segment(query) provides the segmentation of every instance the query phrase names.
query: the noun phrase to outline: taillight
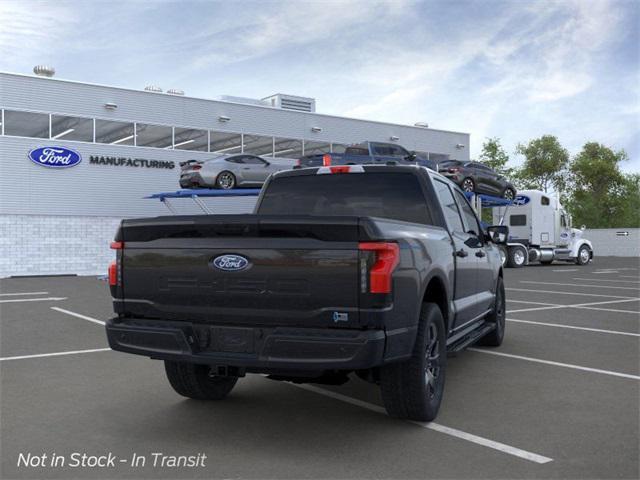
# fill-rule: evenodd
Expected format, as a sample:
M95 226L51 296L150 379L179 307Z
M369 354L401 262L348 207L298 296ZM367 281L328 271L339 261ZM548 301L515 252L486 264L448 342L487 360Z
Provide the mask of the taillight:
M460 171L460 169L456 167L451 167L453 168L448 168L448 172L451 173L456 173Z
M296 164L296 166L300 166L302 165L301 163L301 159L297 159Z
M200 165L196 165L192 167L191 166L191 170L199 170L203 167Z
M111 262L109 265L109 285L110 287L114 287L118 285L118 266L115 262Z
M332 163L332 159L330 154L324 154L322 158L323 164L323 166L330 166Z
M115 241L110 243L110 248L116 250L120 250L124 248L124 242L117 242Z
M399 247L397 243L383 242L364 242L359 244L359 250L366 251L373 251L375 255L375 259L373 264L369 269L369 274L368 279L369 289L366 288L366 263L362 264L365 271L361 272L364 276L362 284L363 293L383 293L381 294L391 293L392 289L392 274L399 262Z

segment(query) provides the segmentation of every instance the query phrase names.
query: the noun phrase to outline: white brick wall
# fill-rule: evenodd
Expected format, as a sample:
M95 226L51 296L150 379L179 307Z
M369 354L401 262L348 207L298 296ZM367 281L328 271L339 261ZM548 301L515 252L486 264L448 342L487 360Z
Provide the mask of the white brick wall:
M18 215L0 215L0 277L19 275L43 275L66 274L93 275L106 274L108 264L115 257L109 247L120 222L120 218L106 217Z

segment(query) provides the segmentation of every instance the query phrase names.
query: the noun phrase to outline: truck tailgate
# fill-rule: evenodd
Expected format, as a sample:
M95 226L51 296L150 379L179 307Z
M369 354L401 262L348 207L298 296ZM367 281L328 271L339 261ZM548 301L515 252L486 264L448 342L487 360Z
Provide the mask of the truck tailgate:
M335 314L339 313L344 326L356 326L358 321L359 273L358 241L367 234L358 217L311 217L235 215L175 217L123 221L117 240L125 244L121 259L123 296L119 310L127 316L233 325L336 326Z

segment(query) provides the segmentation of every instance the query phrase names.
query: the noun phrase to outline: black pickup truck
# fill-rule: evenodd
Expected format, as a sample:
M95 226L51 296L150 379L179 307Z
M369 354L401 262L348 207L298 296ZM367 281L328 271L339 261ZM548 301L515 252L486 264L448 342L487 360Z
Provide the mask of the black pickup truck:
M505 298L498 244L507 241L507 227L495 226L484 232L460 188L439 174L419 166L372 166L354 165L299 169L276 173L265 183L253 215L177 216L123 220L113 243L117 259L109 268L110 287L116 316L105 325L112 349L164 360L169 381L178 394L197 399L222 399L246 373L263 373L276 380L337 384L346 382L351 372L380 386L385 406L391 416L426 421L435 418L443 395L447 352L457 351L479 341L489 346L501 345L505 326Z

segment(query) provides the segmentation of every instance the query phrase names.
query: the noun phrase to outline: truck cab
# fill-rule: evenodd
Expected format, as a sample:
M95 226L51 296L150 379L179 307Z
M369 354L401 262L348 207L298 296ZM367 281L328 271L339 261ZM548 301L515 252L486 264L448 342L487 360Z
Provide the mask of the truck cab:
M506 254L507 263L512 267L518 267L523 266L530 262L538 261L544 264L550 264L555 260L573 262L583 265L590 262L593 258L593 248L591 242L582 238L584 228L578 229L572 228L572 220L570 215L561 204L558 198L538 190L525 190L519 192L512 205L493 209L493 219L495 223L500 223L509 226L510 236Z

